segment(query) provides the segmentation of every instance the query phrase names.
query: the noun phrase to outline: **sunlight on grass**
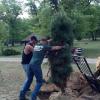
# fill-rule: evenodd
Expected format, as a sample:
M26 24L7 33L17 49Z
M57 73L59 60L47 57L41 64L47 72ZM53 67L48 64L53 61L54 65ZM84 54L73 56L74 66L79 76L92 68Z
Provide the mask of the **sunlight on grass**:
M92 58L98 58L96 57L100 56L100 41L88 41L84 40L86 41L80 41L76 42L75 40L74 46L76 47L80 47L84 49L84 56L88 57L89 59L89 57Z

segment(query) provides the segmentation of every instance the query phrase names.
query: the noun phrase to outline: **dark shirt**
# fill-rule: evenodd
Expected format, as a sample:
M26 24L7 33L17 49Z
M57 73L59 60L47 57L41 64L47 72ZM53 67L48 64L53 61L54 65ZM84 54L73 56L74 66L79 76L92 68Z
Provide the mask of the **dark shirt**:
M22 57L22 62L20 63L25 64L29 64L33 54L33 52L28 53L30 54L25 54L23 50ZM32 46L31 42L30 44L29 42L28 45Z
M35 46L33 52L34 52L32 58L30 62L31 65L41 65L43 60L46 53L46 52L51 50L51 46L39 44Z

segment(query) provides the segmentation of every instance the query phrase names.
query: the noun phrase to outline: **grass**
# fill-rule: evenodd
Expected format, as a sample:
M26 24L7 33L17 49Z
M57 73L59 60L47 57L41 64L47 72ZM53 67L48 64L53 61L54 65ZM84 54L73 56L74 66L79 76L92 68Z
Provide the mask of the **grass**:
M83 40L81 41L75 41L74 44L75 47L80 47L84 49L83 55L89 58L97 58L100 54L100 41L93 41L87 40ZM18 51L22 53L24 46L23 45L21 46L22 45L17 45L13 47L8 47L11 48L16 49ZM19 57L20 55L16 56L14 57ZM6 46L5 48L7 48Z
M74 43L75 48L76 47L80 47L84 49L84 55L89 58L97 58L100 54L100 41L89 41L86 40L78 42L76 40Z
M1 88L1 83L4 87L6 85L9 89L9 86L13 85L12 86L12 90L16 85L18 89L19 89L24 79L25 75L24 71L20 62L1 62L0 60L0 86ZM47 64L42 66L43 73L44 77L46 75L48 71L48 67ZM2 79L4 80L1 80ZM35 82L35 79L34 80Z

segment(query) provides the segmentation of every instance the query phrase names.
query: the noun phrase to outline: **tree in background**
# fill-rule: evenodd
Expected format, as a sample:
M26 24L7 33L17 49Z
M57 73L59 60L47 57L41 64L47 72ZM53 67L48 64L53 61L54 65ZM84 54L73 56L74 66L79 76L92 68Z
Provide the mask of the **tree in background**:
M28 12L30 15L31 16L27 19L22 19L18 16L23 12L20 5L22 4L16 1L18 0L0 0L0 21L3 21L4 24L1 26L5 27L5 24L9 27L7 29L7 30L5 29L9 36L9 40L22 40L32 32L33 32L40 35L45 35L50 34L50 23L53 17L52 17L55 13L59 11L64 10L68 17L70 17L73 22L74 30L74 34L75 38L80 40L81 39L88 36L90 38L92 38L92 40L96 40L99 36L100 37L99 33L100 27L100 10L99 12L100 6L100 1L98 0L77 0L79 1L71 0L27 0L27 7L25 8L29 8ZM39 5L38 7L37 5L37 1ZM0 32L2 31L1 29ZM2 38L2 35L1 36Z
M87 34L88 33L87 35L93 40L96 40L98 36L99 36L100 36L100 35L99 35L98 35L96 31L99 30L99 26L98 28L100 21L100 10L99 12L100 6L98 5L91 5L84 13L85 17L87 14L88 16L86 20L88 22L89 22L88 30Z
M26 7L27 5L29 7L29 11L28 11L30 15L33 15L31 16L36 15L37 15L38 8L37 7L35 3L35 0L27 0L28 3L26 3Z
M2 21L0 21L0 54L3 50L4 45L3 44L8 37L9 35L9 28L7 24Z
M41 28L39 29L40 34L43 34L43 35L49 35L50 34L50 28L52 27L50 26L51 20L53 15L52 12L51 8L47 6L45 6L45 8L43 8L39 12L38 18L39 18L39 28ZM41 30L40 30L41 29Z
M37 8L37 14L30 14L31 16L30 20L31 20L33 28L33 33L35 33L41 35L46 35L50 34L50 25L52 14L53 16L52 10L50 6L48 1L43 1L39 4L41 5ZM29 3L31 8L32 2L29 1L31 0L28 0L28 5ZM36 10L33 10L34 13ZM34 3L36 6L35 2L34 0ZM30 10L29 12L31 12Z
M4 41L9 35L9 26L5 23L2 21L0 21L0 41Z
M73 35L72 30L73 32L71 21L65 14L60 12L61 13L56 13L54 16L53 21L52 19L51 30L51 37L53 40L51 43L51 45L64 45L65 47L65 48L58 51L54 51L50 52L49 57L50 64L51 68L51 74L52 82L56 84L61 90L63 94L65 91L67 80L69 76L72 71L71 62L71 47L73 43Z
M98 0L81 0L77 1L73 0L42 0L44 1L39 0L37 1L41 4L40 5L39 7L32 7L34 8L38 8L37 9L33 9L32 12L34 12L34 14L31 14L32 18L31 21L32 19L33 32L37 33L41 35L51 34L50 33L50 22L52 18L53 14L59 11L64 10L68 17L70 17L72 19L74 28L74 35L75 39L80 40L88 36L88 37L92 37L92 40L95 40L96 37L99 36L97 31L98 30L97 27L99 28L98 25L99 20L98 19L100 16L98 9L99 11L99 9ZM27 0L29 1L30 7L31 8L32 6L31 5L34 4L35 4L35 6L36 6L36 1L37 0L31 1L33 0ZM35 14L35 12L36 12L38 13ZM29 11L31 12L31 10Z
M2 33L4 34L8 34L7 38L4 40L7 41L9 44L9 42L12 43L12 47L14 45L14 41L20 41L27 37L29 35L33 32L33 26L31 18L29 19L24 19L23 17L23 19L18 16L21 14L22 14L21 3L19 2L16 1L18 0L1 0L0 3L1 1L0 6L0 20L2 23L6 23L1 26L5 27L5 24L8 25L8 28L4 29L7 31L4 31L9 33ZM0 30L1 33L3 31L1 30ZM1 35L0 35L1 37L3 36Z
M89 27L90 24L88 20L87 22L87 20L89 16L85 15L84 15L80 13L81 14L76 14L74 17L73 25L74 27L74 35L75 39L80 40L81 40L87 35L85 34L89 32L89 28L86 27Z
M17 32L16 30L17 37L16 40L20 41L24 39L31 34L32 34L33 30L33 26L32 21L31 19L17 19L16 28Z
M74 28L74 34L76 39L81 40L83 38L88 36L92 38L92 40L96 40L96 38L98 35L97 36L95 31L97 30L97 29L100 16L100 10L99 12L100 7L99 9L100 5L99 6L100 2L99 0L77 0L79 1L71 0L61 0L60 5L71 19L73 20Z
M15 0L1 0L2 7L5 9L2 11L2 20L9 25L9 39L13 41L14 41L14 39L15 41L18 34L17 33L18 30L17 29L17 24L18 16L20 15L21 11L21 9L19 3ZM12 42L12 46L13 45L15 44Z
M50 0L50 3L53 10L58 11L58 10L59 6L58 8L59 0Z

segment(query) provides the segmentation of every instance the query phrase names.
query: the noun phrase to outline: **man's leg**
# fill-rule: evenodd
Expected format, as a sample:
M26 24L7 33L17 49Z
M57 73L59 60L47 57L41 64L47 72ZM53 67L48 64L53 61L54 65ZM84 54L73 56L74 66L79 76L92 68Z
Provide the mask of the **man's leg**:
M27 70L29 66L29 64L22 64L26 77L27 75Z
M20 95L19 96L20 100L24 100L25 99L25 95L29 88L33 80L33 75L34 75L32 71L31 70L30 65L27 70L27 78L23 84L21 90L20 91Z
M23 82L26 82L28 77L29 64L22 64L26 77L26 80ZM30 89L27 90L30 91Z
M36 100L36 97L39 92L43 82L43 77L42 73L41 66L34 66L33 65L32 70L34 73L35 78L36 76L36 81L37 81L36 85L32 93L31 100Z

